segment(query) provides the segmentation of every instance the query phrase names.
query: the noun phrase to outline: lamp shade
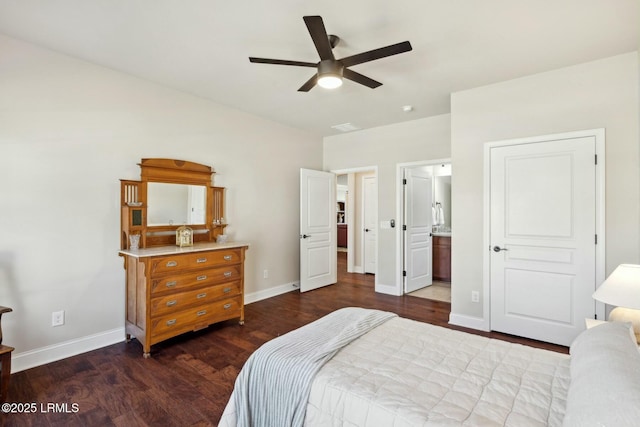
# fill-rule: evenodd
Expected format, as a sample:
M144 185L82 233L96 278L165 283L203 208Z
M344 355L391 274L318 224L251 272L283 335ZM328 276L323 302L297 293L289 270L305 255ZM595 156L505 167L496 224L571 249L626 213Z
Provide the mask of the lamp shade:
M613 272L598 288L591 297L606 304L622 307L636 309L640 309L640 265L630 264L620 264Z

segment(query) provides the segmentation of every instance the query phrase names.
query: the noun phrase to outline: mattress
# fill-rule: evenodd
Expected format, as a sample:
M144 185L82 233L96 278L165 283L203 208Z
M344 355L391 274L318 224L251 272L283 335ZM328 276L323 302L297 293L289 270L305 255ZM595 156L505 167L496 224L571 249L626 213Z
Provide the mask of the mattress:
M346 346L324 365L313 381L308 403L305 426L386 426L562 426L570 378L570 357L566 355L483 337L401 318L393 318Z

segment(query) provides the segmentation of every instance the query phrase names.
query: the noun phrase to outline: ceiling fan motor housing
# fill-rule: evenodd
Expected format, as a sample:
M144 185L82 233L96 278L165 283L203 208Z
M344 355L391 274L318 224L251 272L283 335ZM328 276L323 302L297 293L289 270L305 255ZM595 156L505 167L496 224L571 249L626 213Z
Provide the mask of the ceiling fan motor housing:
M329 59L325 60L321 60L318 64L318 77L323 77L321 76L329 75L338 77L342 78L344 68L342 64L336 60Z

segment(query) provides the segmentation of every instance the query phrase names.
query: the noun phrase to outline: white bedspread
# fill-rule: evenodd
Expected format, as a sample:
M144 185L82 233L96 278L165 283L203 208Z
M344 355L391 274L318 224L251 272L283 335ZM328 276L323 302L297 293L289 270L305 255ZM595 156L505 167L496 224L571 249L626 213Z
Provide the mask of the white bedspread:
M237 426L295 426L302 427L306 411L306 404L313 380L318 370L340 350L354 340L397 315L389 312L352 307L348 307L333 312L305 326L278 337L266 343L253 353L243 367L236 380L233 395Z
M452 330L402 318L392 318L344 347L318 371L311 387L305 421L306 426L392 427L409 426L508 426L517 427L562 425L570 377L570 356ZM236 426L235 409L231 398L222 417L221 426Z
M570 380L569 356L447 329L402 318L394 318L366 334L343 349L318 372L312 385L305 424L309 426L483 426L558 426L562 424L567 393Z

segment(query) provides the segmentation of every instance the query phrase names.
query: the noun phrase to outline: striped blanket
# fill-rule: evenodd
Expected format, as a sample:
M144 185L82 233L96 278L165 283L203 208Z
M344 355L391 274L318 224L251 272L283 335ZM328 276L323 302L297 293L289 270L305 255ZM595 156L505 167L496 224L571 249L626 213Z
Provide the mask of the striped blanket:
M312 381L318 370L344 346L396 315L388 312L351 307L338 310L316 321L266 343L250 356L238 376L231 398L235 406L237 426L245 427L272 426L303 426L307 403Z

